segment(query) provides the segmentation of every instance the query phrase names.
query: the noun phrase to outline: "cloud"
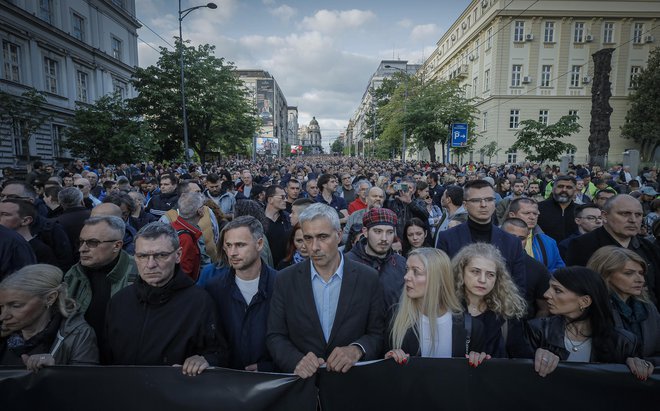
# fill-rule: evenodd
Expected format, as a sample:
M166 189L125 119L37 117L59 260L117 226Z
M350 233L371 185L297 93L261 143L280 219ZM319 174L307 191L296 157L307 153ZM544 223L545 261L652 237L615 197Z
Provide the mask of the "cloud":
M266 5L267 6L271 6L276 4L277 3L273 0L262 0L262 4Z
M410 28L413 24L413 22L409 19L406 18L401 20L396 23L399 27L406 28Z
M354 9L345 11L331 10L322 9L316 12L313 16L304 18L301 25L304 29L311 30L317 30L326 33L336 32L359 27L377 18L373 12Z
M423 25L418 25L412 28L410 35L410 38L415 41L427 40L430 38L438 38L439 27L435 24L425 24Z
M287 5L282 5L278 7L268 11L274 16L285 22L289 21L292 18L297 14L297 10Z

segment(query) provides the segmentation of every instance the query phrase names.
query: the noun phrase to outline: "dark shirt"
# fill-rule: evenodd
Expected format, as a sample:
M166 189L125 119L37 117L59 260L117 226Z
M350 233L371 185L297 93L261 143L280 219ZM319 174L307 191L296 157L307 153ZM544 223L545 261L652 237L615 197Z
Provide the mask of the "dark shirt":
M107 276L117 264L119 256L112 262L104 267L92 268L82 267L83 271L90 283L91 295L92 295L90 303L84 317L86 321L94 330L99 339L104 329L106 312L108 303L111 297L111 283Z
M467 220L468 225L473 242L479 242L490 243L491 241L493 224L490 222L483 224L477 222L469 218Z
M536 305L536 300L543 299L543 295L547 290L549 286L550 273L546 266L537 260L525 253L523 255L526 277L526 291L525 296L528 305L527 318L534 318L538 309Z
M54 265L57 265L57 259L54 254L50 247L49 247L42 241L38 237L34 237L28 241L36 257L36 262L39 263Z
M276 267L282 259L286 257L286 250L288 242L286 240L288 237L291 226L289 215L287 212L282 210L278 214L278 219L275 221L268 219L268 226L266 230L266 236L268 240L273 259L273 263Z

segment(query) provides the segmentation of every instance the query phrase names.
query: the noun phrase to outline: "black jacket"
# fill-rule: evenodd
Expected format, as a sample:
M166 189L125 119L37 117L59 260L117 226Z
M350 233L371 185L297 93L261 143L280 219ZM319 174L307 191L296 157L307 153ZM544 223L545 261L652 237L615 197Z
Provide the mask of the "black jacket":
M525 330L525 334L528 342L528 353L517 353L516 357L527 358L534 358L536 349L542 348L547 350L558 356L562 360L566 360L569 356L570 352L565 348L564 340L565 334L565 319L561 316L550 316L552 317L539 318L527 321ZM615 328L611 343L613 348L608 354L599 353L598 347L592 344L591 358L590 362L613 363L624 363L628 357L635 357L637 354L637 340L634 334L620 328Z
M79 206L77 207L73 207L65 210L55 219L64 229L69 239L72 249L74 262L79 260L78 241L80 233L84 225L84 222L90 217L91 211L83 206Z
M103 348L103 361L108 364L127 365L167 365L182 364L186 358L195 355L203 355L211 366L225 366L227 361L227 345L220 331L213 302L207 292L195 286L192 280L177 267L175 275L165 286L157 288L149 286L140 278L133 284L116 293L108 304Z
M165 194L160 192L153 195L146 206L145 211L150 213L159 218L171 209L176 208L178 200L178 194L176 191L171 193Z
M392 210L397 216L398 222L396 232L399 239L403 238L404 233L402 232L407 221L414 217L417 217L425 223L427 232L431 232L428 222L429 215L425 208L421 207L414 200L407 204L402 202L399 198L391 197L385 202L383 207Z
M572 200L568 207L563 209L552 197L543 201L538 204L539 212L538 225L543 231L547 235L551 237L558 243L579 229L575 220L575 204Z

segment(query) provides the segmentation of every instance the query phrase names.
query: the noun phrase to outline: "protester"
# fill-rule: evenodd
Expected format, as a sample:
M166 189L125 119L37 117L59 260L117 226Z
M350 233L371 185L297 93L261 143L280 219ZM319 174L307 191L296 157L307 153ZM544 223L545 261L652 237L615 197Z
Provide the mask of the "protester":
M339 196L345 200L346 204L350 204L355 200L357 195L355 187L353 185L353 180L350 174L344 172L341 176L341 185L337 191Z
M449 258L443 251L431 248L421 248L412 251L406 263L405 288L395 312L386 339L387 352L385 358L393 358L398 364L405 364L410 356L442 358L467 358L470 366L476 367L491 357L484 350L484 333L483 324L478 320L474 320L464 309L456 295L454 279Z
M67 297L66 284L62 283L62 271L55 266L44 264L36 264L24 267L0 282L0 365L22 365L35 372L44 366L61 365L89 365L98 364L99 356L95 333L83 318L82 313L78 312L76 302Z
M385 192L379 187L372 187L368 190L366 200L367 206L366 208L354 211L348 218L343 229L342 238L342 243L346 244L351 230L354 226L359 225L361 230L363 215L373 208L381 208L385 199Z
M427 225L416 217L412 217L404 226L404 235L402 239L402 255L407 257L412 250L423 247L427 247L431 245L430 234L427 229Z
M599 274L585 267L565 267L555 271L548 290L545 295L552 316L528 321L527 333L529 344L528 358L534 358L534 370L543 378L554 371L560 361L581 362L625 363L636 377L645 381L653 372L652 364L636 356L636 339L633 334L619 328L615 328L613 317L609 305L607 289Z
M287 181L286 186L286 206L285 210L290 214L292 210L293 203L299 198L301 190L301 183L296 179L292 178Z
M262 227L267 227L270 220L265 215L264 208L261 207L258 202L251 200L241 200L236 203L234 219L241 216L254 216L262 225ZM261 256L268 265L272 267L274 266L273 259L268 240L266 236L264 236L264 246L261 252ZM221 244L218 248L222 248Z
M147 213L144 209L145 200L145 196L140 192L132 191L127 194L134 200L134 210L131 214L131 223L135 228L137 230L150 223L158 220L153 214Z
M266 193L266 199L267 203L265 213L268 222L265 229L273 260L275 267L284 259L286 252L286 242L284 240L288 235L291 228L291 223L289 215L286 211L286 195L284 190L278 186L274 185L267 188Z
M556 242L560 242L578 229L575 220L575 207L574 196L576 188L576 182L574 177L568 176L559 176L555 181L552 190L552 197L539 203L538 208L540 213L538 221L538 226L542 229L544 233L553 238Z
M81 190L75 187L69 187L61 190L58 195L58 201L62 208L62 213L55 219L64 229L70 242L73 253L74 262L79 259L79 253L77 249L77 241L85 221L90 217L91 211L84 206L83 199L83 194Z
M514 344L521 344L522 336L520 331L514 337L512 332L508 332L508 339L503 338L502 328L521 330L519 323L517 327L510 327L512 322L520 321L526 314L526 302L519 292L506 268L502 255L496 247L490 244L482 243L476 243L464 246L452 260L452 266L458 298L472 317L481 321L484 327L484 343L483 350L494 357L507 358L507 347Z
M357 211L368 208L367 199L368 193L372 186L370 182L366 180L361 180L356 183L357 191L355 200L348 205L348 211L350 216Z
M52 264L58 264L53 250L49 247L38 237L33 235L31 227L38 216L36 209L32 203L27 201L8 198L0 203L0 225L6 228L14 231L29 243L37 263ZM18 256L8 256L8 258L24 258L25 256L20 250Z
M463 188L456 185L446 187L441 197L441 204L443 208L443 218L437 231L439 233L450 228L450 224L455 223L459 224L467 222L468 214L464 206L464 202L463 198L464 192ZM437 239L437 235L433 238Z
M166 174L160 177L160 190L158 193L154 193L149 200L145 208L146 212L150 213L159 218L169 210L176 208L179 194L177 193L178 179L174 175Z
M285 258L277 265L277 270L282 270L285 268L303 261L310 256L304 241L302 229L299 222L292 227L287 244L287 252Z
M565 260L570 242L575 238L579 236L590 232L602 226L603 220L601 209L596 205L592 203L579 205L575 208L575 219L578 229L577 231L573 233L563 240L557 245L562 259Z
M358 360L373 360L381 357L384 324L383 293L375 270L344 258L338 249L341 238L339 218L335 209L324 204L315 204L308 207L300 216L306 246L310 254L310 260L289 267L279 273L272 298L268 322L267 345L278 370L293 373L304 379L315 375L320 366L325 364L329 372L347 372Z
M416 187L414 182L395 183L394 190L394 194L383 203L383 207L391 210L396 214L398 222L396 229L396 234L399 239L403 238L404 234L403 230L406 222L415 217L427 223L429 216L425 206L422 206L412 199Z
M347 202L341 197L336 194L336 192L338 185L337 179L334 175L328 174L324 174L319 177L317 184L320 192L314 200L318 203L322 203L330 206L337 211L341 224L345 224L348 216Z
M660 315L656 307L651 302L644 287L647 264L639 255L625 248L610 246L605 246L596 251L589 260L587 267L600 274L605 282L610 292L610 299L615 325L635 334L640 349L639 353L642 357L656 365L660 364Z

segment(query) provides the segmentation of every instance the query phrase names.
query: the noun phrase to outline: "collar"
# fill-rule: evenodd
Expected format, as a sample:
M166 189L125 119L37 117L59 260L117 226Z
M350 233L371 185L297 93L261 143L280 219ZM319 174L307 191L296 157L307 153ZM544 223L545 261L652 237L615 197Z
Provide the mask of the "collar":
M340 258L340 263L337 269L334 274L329 278L333 279L331 277L338 276L340 280L343 279L344 261L343 253L339 252ZM311 276L312 282L316 276L317 277L322 281L325 282L318 272L315 268L312 260L310 257Z

